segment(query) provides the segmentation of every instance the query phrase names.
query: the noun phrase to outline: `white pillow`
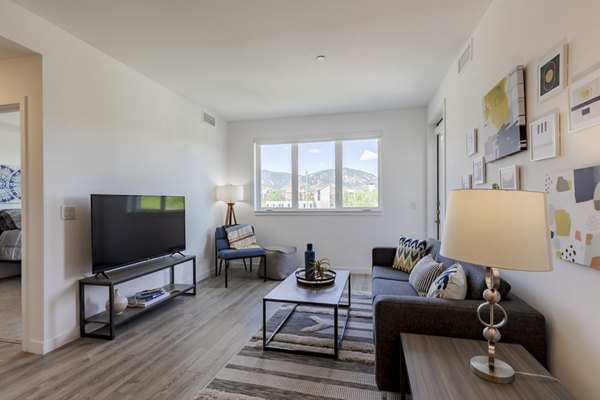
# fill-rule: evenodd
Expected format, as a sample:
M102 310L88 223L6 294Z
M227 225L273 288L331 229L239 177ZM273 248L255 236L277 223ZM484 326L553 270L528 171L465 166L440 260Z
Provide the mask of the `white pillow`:
M467 291L467 284L466 276L462 267L459 263L456 263L447 269L438 277L435 280L431 285L427 294L427 297L450 299L460 300L465 299Z
M439 275L443 272L445 268L444 264L438 262L429 254L418 261L411 271L409 277L409 282L422 297L426 296L431 285Z

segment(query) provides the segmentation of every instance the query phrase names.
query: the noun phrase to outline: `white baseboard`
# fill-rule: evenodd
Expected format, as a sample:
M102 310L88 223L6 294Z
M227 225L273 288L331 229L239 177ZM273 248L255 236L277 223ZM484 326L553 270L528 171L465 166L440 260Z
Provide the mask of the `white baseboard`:
M78 326L73 329L62 333L50 339L44 341L43 346L43 354L50 352L68 343L79 338L79 328Z

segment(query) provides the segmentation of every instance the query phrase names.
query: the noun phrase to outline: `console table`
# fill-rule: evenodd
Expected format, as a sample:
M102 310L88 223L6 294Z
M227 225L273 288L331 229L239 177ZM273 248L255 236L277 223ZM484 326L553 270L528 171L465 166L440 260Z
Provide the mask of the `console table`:
M413 400L460 399L496 399L501 400L538 398L548 400L574 399L561 384L552 378L551 374L522 346L517 344L501 343L496 344L497 357L512 366L515 371L541 375L546 377L534 376L516 373L514 382L507 384L494 383L480 378L470 370L470 359L474 356L487 354L487 342L474 340L402 333L401 338Z
M117 327L176 297L183 294L196 295L196 256L173 255L141 263L129 267L108 271L109 278L102 278L98 276L87 277L79 280L79 305L80 333L81 337L92 337L112 340L115 336L115 331ZM114 315L114 291L116 285L142 277L166 269L170 269L170 283L162 287L171 295L145 308L126 308L122 315ZM89 317L85 317L85 286L100 286L107 287L109 291L109 310L98 313ZM193 274L193 283L175 283L174 274L174 268L179 265L190 261L192 262ZM86 329L88 325L92 326L91 330Z

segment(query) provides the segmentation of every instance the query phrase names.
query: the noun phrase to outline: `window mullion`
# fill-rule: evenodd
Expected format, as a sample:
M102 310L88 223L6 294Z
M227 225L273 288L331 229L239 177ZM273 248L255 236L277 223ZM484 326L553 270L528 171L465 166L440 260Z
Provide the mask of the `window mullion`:
M261 145L255 143L255 183L254 187L255 203L255 209L261 209L265 207L262 203L262 193L261 170Z
M342 189L343 181L343 161L342 157L343 149L343 140L336 140L335 145L335 199L336 209L342 209L343 207L342 203L343 199L343 193Z
M292 194L292 209L299 209L298 196L298 144L293 142L291 146L292 152Z

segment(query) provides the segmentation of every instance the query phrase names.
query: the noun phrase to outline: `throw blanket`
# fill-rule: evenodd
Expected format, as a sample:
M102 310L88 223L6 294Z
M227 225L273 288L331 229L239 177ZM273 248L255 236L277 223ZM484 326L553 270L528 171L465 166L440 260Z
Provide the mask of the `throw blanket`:
M234 226L225 228L230 247L234 249L255 248L261 247L257 243L255 238L254 233L252 226L245 224L240 224Z
M21 259L21 209L8 209L6 210L0 210L0 260L17 261Z

